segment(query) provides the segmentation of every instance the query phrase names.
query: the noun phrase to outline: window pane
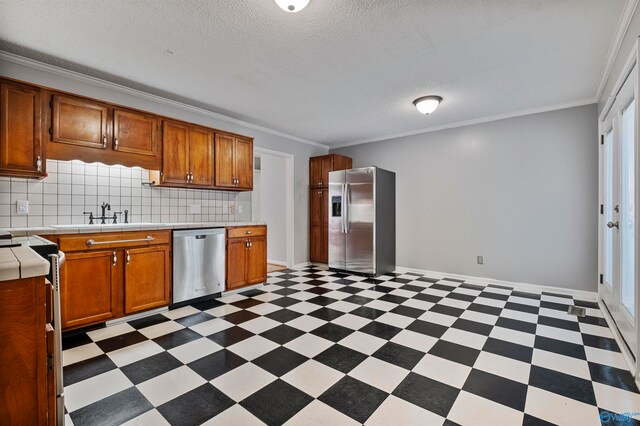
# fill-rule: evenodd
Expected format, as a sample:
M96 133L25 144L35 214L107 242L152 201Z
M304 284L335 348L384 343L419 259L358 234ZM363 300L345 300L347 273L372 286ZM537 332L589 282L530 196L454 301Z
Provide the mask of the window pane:
M635 99L622 111L621 134L621 170L622 174L621 193L620 230L621 242L621 303L631 315L635 317Z

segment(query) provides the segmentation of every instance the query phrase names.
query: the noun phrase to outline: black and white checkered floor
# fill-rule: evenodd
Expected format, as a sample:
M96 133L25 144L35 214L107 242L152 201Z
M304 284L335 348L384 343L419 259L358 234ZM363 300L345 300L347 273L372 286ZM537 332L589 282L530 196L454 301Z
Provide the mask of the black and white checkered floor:
M156 425L238 424L339 425L503 425L536 424L587 425L615 424L613 414L640 412L640 394L597 304L557 294L515 291L511 288L415 274L392 274L373 279L334 273L316 265L302 270L273 272L263 289L236 294L66 338L64 355L67 422L76 426L121 424ZM569 304L587 307L587 317L580 318L566 314Z

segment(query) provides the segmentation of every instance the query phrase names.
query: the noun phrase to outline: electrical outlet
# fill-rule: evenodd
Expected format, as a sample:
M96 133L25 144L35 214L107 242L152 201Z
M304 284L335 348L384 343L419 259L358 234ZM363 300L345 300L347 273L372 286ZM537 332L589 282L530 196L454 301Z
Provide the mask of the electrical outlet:
M190 209L190 213L193 214L200 214L201 212L201 204L191 204Z
M483 256L477 256L477 264L482 265L484 264L484 260Z
M233 215L234 213L235 215L235 205L229 205L229 214Z
M239 205L237 209L238 213L238 214L242 214L243 212L243 206L241 205Z
M24 200L20 200L18 201L17 202L17 214L20 215L28 215L29 211L29 205L28 201Z

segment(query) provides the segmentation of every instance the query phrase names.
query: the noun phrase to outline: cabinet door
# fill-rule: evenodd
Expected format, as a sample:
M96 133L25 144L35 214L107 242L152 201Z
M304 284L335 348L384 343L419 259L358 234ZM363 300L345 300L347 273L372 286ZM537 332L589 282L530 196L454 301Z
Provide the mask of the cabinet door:
M39 89L11 82L3 81L0 84L0 173L7 175L30 177L40 177L44 175L44 161L41 142L42 134L42 96Z
M310 174L309 175L309 184L311 188L316 188L320 187L320 184L322 176L322 157L314 157L310 158L309 167Z
M191 185L204 186L213 186L214 138L213 132L205 128L191 127L189 131L189 169L192 174L192 178Z
M52 105L51 142L62 143L98 149L106 149L108 136L107 134L109 109L106 105L80 98L55 94L52 98Z
M323 227L320 225L312 225L310 228L310 262L318 262L322 263L323 255Z
M251 140L236 138L235 143L235 172L234 174L237 180L237 184L236 187L242 189L253 189L253 143Z
M323 195L326 191L322 189L311 189L309 197L310 197L310 224L313 226L320 226L323 222L323 203L324 197Z
M267 244L266 237L253 237L249 239L250 243L250 247L247 251L247 263L246 284L249 285L261 283L265 282L267 278L266 276L267 266Z
M120 275L122 271L120 266L121 260L121 252L111 251L98 251L87 253L68 253L61 272L61 304L62 324L63 328L73 328L84 325L99 323L120 315L122 308L118 288L121 284Z
M329 172L333 170L333 157L329 155L329 156L322 157L321 162L321 172L319 188L320 187L328 188L329 184Z
M174 183L187 184L188 180L187 176L188 172L189 154L189 127L180 123L169 121L164 121L163 126L163 160L162 183Z
M167 306L170 302L170 250L168 244L150 247L131 249L124 251L124 290L125 314L129 314L158 307Z
M322 228L321 233L322 237L321 246L321 253L319 262L324 263L328 263L328 226L324 225L320 228Z
M114 114L113 130L114 134L113 149L120 152L148 156L155 156L158 154L157 133L157 118L152 115L127 110L115 109Z
M235 239L227 239L227 267L226 288L227 290L239 287L241 287L246 284L246 262L248 247L247 249L246 239L242 238Z
M233 188L235 187L234 182L235 141L233 136L222 134L215 134L215 186Z

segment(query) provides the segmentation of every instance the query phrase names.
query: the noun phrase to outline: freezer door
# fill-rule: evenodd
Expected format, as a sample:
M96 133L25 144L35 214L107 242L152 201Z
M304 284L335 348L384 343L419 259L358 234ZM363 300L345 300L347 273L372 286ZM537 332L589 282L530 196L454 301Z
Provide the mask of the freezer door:
M375 167L346 170L346 183L345 187L346 211L346 270L367 274L375 274L374 219L375 219L374 192Z
M330 268L341 269L345 269L346 264L345 261L345 235L344 230L345 226L344 215L345 171L335 171L329 173L328 228L328 264Z

